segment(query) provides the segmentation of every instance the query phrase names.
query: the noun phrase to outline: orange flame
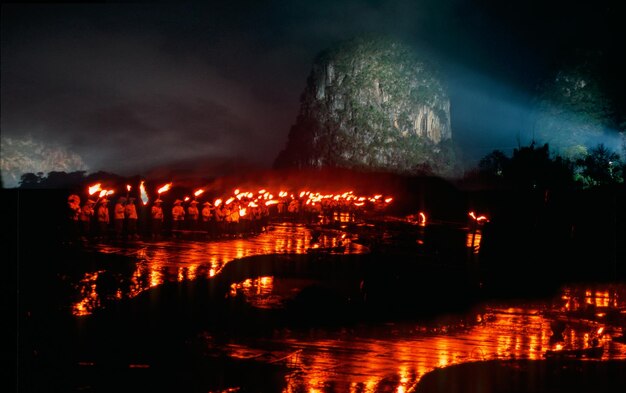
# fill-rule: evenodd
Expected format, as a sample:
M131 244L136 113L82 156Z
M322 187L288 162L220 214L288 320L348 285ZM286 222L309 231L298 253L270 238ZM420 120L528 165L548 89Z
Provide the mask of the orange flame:
M89 195L92 195L97 192L102 190L101 187L101 183L97 183L97 184L88 187L88 191Z
M268 206L272 205L277 204L280 202L276 200L269 200L265 202L265 205Z
M389 203L393 201L393 198L389 197L390 198L386 198L384 201L385 203Z
M114 194L115 191L113 190L108 190L105 195L110 195Z
M144 185L144 181L141 181L140 184L139 189L140 187L140 195L143 205L147 205L149 201L149 199Z
M470 211L469 216L471 217L478 222L483 221L489 222L486 216L482 215L477 217L473 211Z
M127 183L126 187L128 192L130 192L131 188L131 185L128 185Z
M236 198L233 197L229 198L227 201L226 199L225 205L227 205L233 202L235 199Z
M419 212L419 216L420 218L418 222L419 225L421 226L425 226L426 224L426 216L423 212Z
M171 189L172 183L169 183L161 187L157 190L157 193L160 194L169 190Z
M239 211L240 216L242 216L242 217L246 215L247 211L247 209L245 208L240 208Z
M198 189L198 190L194 192L194 196L198 197L200 195L203 193L204 193L204 189Z
M214 201L214 206L217 207L222 203L222 199L219 199L219 198Z
M190 197L186 196L185 195L184 200L185 202L189 201Z
M107 190L101 190L98 197L101 198L107 194Z

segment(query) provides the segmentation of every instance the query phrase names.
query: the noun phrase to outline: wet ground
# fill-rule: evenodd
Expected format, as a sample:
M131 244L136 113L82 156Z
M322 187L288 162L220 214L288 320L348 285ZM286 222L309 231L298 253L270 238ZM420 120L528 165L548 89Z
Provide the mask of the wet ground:
M585 362L626 361L626 345L622 339L626 309L626 285L618 283L582 283L563 286L550 296L531 300L482 300L469 290L480 292L481 273L475 269L481 242L480 229L442 223L423 226L387 223L383 231L376 222L321 228L293 222L274 222L266 233L218 239L190 238L150 241L88 242L58 251L68 258L61 267L24 268L25 280L41 287L24 286L26 315L21 323L23 390L46 391L46 378L57 391L165 390L196 391L369 392L407 392L417 390L421 379L429 372L461 364L492 361L529 361L545 359L548 351L584 350L601 346L602 352L571 356ZM624 362L619 362L617 383L624 383Z

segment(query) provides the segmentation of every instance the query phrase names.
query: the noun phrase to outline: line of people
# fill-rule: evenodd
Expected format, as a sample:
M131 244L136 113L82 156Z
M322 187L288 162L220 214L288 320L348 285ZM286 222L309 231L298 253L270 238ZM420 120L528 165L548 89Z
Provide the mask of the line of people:
M199 201L191 200L185 210L182 200L175 200L171 210L171 226L165 227L166 217L161 199L155 200L148 211L143 210L139 215L135 197L119 197L111 209L109 200L105 197L95 200L88 198L81 207L80 196L73 194L68 197L69 237L84 240L93 238L97 240L114 239L118 240L129 239L139 239L141 232L156 240L170 233L174 237L181 237L185 232L197 235L205 235L213 237L263 231L267 227L269 219L269 209L264 205L250 207L236 201L228 205L214 206L209 202L203 202L202 209L198 209Z

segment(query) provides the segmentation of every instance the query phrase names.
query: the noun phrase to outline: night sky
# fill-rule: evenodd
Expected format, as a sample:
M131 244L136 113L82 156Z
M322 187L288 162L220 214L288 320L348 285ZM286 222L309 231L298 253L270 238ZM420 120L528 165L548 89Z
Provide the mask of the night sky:
M468 166L496 148L508 153L520 143L528 143L533 129L527 117L539 81L583 52L602 54L602 77L608 80L607 93L619 111L623 109L624 82L618 71L624 68L624 45L619 34L620 18L619 1L500 1L427 0L423 1L268 1L198 3L70 4L2 4L1 79L2 174L4 187L16 186L20 173L57 170L103 170L124 175L145 174L157 168L187 162L218 163L240 163L268 169L286 142L290 126L295 122L302 92L314 58L322 50L338 42L362 34L382 34L403 40L442 69L451 97L453 139L461 145Z

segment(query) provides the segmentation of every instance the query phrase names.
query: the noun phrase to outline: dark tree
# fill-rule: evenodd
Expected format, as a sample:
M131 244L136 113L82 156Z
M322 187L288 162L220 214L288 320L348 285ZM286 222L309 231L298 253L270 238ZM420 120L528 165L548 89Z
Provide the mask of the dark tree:
M576 163L580 171L577 175L577 179L583 183L583 187L590 187L621 183L623 182L622 164L620 161L620 156L616 153L609 150L602 144L600 144L590 150L589 153L582 158L577 160Z
M509 163L509 159L501 150L495 150L481 159L479 163L479 169L482 174L489 176L498 177L503 177L505 169Z
M41 183L42 183L42 177L43 173L39 172L38 174L30 173L31 172L21 175L19 188L39 188Z

